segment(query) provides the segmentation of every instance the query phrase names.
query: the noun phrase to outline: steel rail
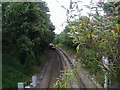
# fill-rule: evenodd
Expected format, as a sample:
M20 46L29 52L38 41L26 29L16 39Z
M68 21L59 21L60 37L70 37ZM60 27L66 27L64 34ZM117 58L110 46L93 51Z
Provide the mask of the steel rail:
M64 54L64 57L65 55L72 69L75 69L76 73L75 71L76 77L79 81L81 85L82 84L84 87L84 88L88 88L87 87L84 83L86 82L83 82L80 78L80 76L78 72L77 72L75 67L71 61L72 61L69 57L62 49L58 48L56 49ZM87 77L89 76L85 73L84 72L83 70L82 72L91 83L91 85L95 88L103 88L103 87L95 82L91 79L89 78L91 77Z
M68 56L69 55L65 55L67 54L63 52L60 48L55 48L62 53L64 53L62 54L66 57L69 64L71 68L75 70L74 75L75 73L75 76L78 81L80 85L80 88L86 88L85 84L82 82L79 76L79 73L77 72L75 67Z

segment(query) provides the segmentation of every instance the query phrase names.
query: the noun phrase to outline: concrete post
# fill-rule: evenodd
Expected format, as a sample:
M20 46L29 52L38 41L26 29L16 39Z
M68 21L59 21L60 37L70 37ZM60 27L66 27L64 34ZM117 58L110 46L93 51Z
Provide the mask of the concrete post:
M24 90L24 83L23 82L19 82L18 85L18 90Z
M37 76L35 75L32 76L32 81L33 87L36 87L37 85Z
M104 80L105 78L104 83L104 88L107 88L108 86L108 78L107 74L108 76L108 71L103 69L104 73ZM108 68L109 64L109 62L108 57L102 56L103 65Z

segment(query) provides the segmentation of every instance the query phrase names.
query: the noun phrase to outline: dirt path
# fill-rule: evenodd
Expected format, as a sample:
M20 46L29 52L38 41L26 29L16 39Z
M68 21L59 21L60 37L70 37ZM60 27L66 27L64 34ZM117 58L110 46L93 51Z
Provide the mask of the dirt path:
M41 78L41 75L38 76L39 80L38 82L40 83L38 84L37 88L52 88L53 87L53 83L56 81L59 76L61 68L61 66L60 59L56 50L50 50L46 56L47 58L47 62L45 68L44 66L42 73L43 71L42 76Z

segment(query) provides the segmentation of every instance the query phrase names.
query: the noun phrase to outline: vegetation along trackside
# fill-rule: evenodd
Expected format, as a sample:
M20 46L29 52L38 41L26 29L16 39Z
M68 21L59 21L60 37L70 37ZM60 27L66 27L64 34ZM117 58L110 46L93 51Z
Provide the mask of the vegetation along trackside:
M17 87L17 82L23 82L29 79L32 74L31 67L34 65L40 65L41 63L39 61L40 54L44 52L44 50L48 48L50 43L54 37L54 33L53 31L55 27L53 25L49 18L50 16L50 15L46 13L50 11L49 10L45 2L3 2L2 5L2 19L3 41L3 65L3 81L2 79L3 84L3 88L13 88Z

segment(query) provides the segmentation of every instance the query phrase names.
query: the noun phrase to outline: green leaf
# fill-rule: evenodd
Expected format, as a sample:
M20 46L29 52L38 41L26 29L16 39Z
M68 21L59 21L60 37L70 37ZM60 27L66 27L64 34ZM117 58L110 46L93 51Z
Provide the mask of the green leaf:
M79 51L80 43L76 48L77 54Z

